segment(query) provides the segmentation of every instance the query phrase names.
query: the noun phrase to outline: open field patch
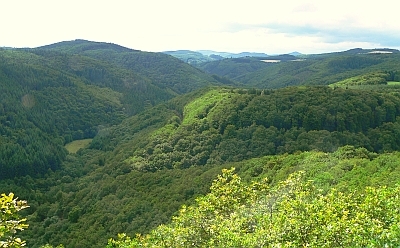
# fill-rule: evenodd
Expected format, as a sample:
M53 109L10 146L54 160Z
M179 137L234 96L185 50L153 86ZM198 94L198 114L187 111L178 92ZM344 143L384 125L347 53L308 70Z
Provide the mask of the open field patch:
M79 149L87 147L90 143L91 143L92 139L83 139L81 140L76 140L69 143L65 145L65 147L68 151L70 153L76 153Z

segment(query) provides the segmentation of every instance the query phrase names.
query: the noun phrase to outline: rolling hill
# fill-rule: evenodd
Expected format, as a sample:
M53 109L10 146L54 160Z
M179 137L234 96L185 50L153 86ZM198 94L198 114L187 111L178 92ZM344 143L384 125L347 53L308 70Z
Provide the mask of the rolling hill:
M50 169L59 168L66 155L63 145L73 140L92 138L104 127L117 124L128 116L135 114L186 91L218 83L214 78L168 55L145 53L111 44L83 41L63 42L35 49L0 49L1 113L2 153L0 167L3 172L0 177L4 178L30 174L41 174ZM106 60L82 54L91 52L103 54ZM115 61L119 56L124 57L124 65Z
M197 91L177 97L124 120L119 124L105 128L98 132L89 147L68 156L60 169L49 173L43 178L20 177L0 184L4 190L12 190L20 197L29 201L31 206L27 215L31 226L25 233L27 241L33 247L47 243L79 247L92 246L103 247L108 238L124 231L133 237L137 232L144 233L168 220L183 204L191 204L196 196L207 193L212 181L222 168L236 167L247 181L266 174L274 182L284 180L288 173L300 169L306 169L312 178L317 177L322 186L327 188L338 183L335 178L348 178L345 173L362 173L350 162L342 162L343 158L371 159L371 163L378 164L385 160L384 152L399 150L400 123L396 120L400 113L400 98L398 94L375 91L351 90L326 87L291 87L271 91L234 89L216 87ZM360 180L356 174L354 183L374 181L379 179ZM388 173L389 167L379 167L379 173ZM324 166L318 174L313 174L318 165ZM351 144L352 147L336 152L338 148ZM391 163L390 170L397 171L396 163ZM397 181L394 177L390 177L388 183ZM329 177L325 174L327 170L331 173ZM313 158L319 161L315 166ZM31 193L33 189L37 190L36 194Z
M240 217L239 238L257 233L252 227L265 231L261 221L255 224L253 217L262 218L250 209L261 210L265 206L247 193L241 199L231 198L238 204L251 215L232 209L236 204L220 205L232 196L229 192L252 190L258 198L264 191L248 186L252 180L260 180L265 177L264 186L275 190L272 199L282 199L285 191L278 187L294 172L304 171L303 183L313 180L322 199L336 189L345 194L358 194L368 186L393 188L399 182L400 118L400 87L385 82L398 80L398 64L400 58L397 53L368 53L358 49L340 53L306 56L300 61L292 61L292 55L280 56L280 63L267 63L254 58L233 58L211 62L209 70L216 69L210 75L167 54L143 52L108 43L74 40L32 49L0 49L0 193L14 192L20 199L27 200L30 207L22 212L30 227L20 234L29 247L63 244L67 247L105 247L109 238L116 238L118 233L127 233L136 242L158 242L162 236L173 242L175 237L199 237L197 230L190 222L204 199L213 199L211 207L226 206L225 210ZM237 177L230 176L226 186L217 175L224 169L235 167L241 184L231 188L228 182L236 182ZM224 234L229 228L230 218L216 219L213 211L207 218L212 223L221 223L218 233ZM71 152L64 147L72 141L81 141L86 145ZM174 232L177 225L196 235L187 236ZM267 216L280 213L278 208L270 208ZM211 242L214 236L210 234L198 242ZM246 86L241 87L222 77L228 77ZM308 197L306 203L313 209L313 197ZM382 210L382 216L391 216L391 210ZM213 197L216 191L227 197ZM190 209L189 216L184 214L182 209Z
M261 59L254 58L232 59L202 63L198 67L206 72L226 77L249 87L262 88L278 88L297 85L327 85L355 76L371 72L390 71L397 71L400 60L400 56L397 50L391 50L387 53L383 53L384 49L373 50L353 49L345 52L313 55L302 55L298 58L284 59L281 57L267 57L268 60L276 60L277 63L262 63Z
M69 54L77 54L103 61L118 67L126 69L148 79L155 85L162 89L167 90L174 94L179 94L186 93L192 90L219 83L215 79L199 70L178 59L163 53L142 52L142 51L128 49L114 44L108 44L83 40L70 41L62 42L38 48L40 50L46 50L66 52Z

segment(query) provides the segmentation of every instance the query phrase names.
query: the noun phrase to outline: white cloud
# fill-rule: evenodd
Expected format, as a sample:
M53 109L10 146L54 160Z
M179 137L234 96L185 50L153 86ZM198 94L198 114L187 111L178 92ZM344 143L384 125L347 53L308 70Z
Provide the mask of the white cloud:
M255 0L240 1L214 0L195 1L191 0L118 0L110 1L72 0L68 1L62 0L14 0L1 4L0 22L8 25L2 25L2 32L0 46L33 47L60 41L79 38L99 41L112 42L136 49L155 51L186 49L208 49L224 51L254 51L270 53L290 52L295 50L306 53L327 51L357 47L370 47L381 46L400 47L400 28L397 24L397 10L400 4L390 0L372 1L348 1L285 0L277 1Z

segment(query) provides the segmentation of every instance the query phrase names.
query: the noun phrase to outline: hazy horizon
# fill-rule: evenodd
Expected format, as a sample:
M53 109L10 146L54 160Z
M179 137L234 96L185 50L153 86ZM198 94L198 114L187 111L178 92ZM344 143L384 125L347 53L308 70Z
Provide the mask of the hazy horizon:
M305 54L335 52L356 48L372 49L377 48L400 49L400 27L397 23L397 8L400 4L389 0L382 0L378 4L374 2L338 0L334 1L318 2L311 0L285 0L269 4L266 0L251 0L244 2L235 2L223 0L217 1L206 0L198 1L173 0L169 1L153 0L139 1L117 0L112 2L103 0L97 1L62 0L58 1L44 0L19 0L2 3L3 13L0 17L0 21L8 24L3 26L0 47L37 47L63 41L79 39L112 43L138 50L156 52L182 50L209 50L234 53L247 52L254 52L270 54L282 54L296 51Z

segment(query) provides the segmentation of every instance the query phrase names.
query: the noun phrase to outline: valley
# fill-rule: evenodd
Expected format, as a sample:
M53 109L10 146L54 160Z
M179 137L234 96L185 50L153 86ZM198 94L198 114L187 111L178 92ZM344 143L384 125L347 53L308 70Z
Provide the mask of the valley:
M228 244L232 247L286 246L298 247L309 243L318 248L325 244L365 247L373 238L377 245L395 246L399 236L398 199L400 136L400 53L396 50L351 50L335 53L307 55L295 53L286 55L246 54L241 57L208 58L199 52L183 51L164 53L144 52L109 43L76 40L61 42L37 48L0 49L0 193L14 193L18 199L25 200L30 207L21 211L20 218L26 218L29 227L17 234L30 247L121 247L190 247L193 243L200 247L220 247ZM347 216L330 214L335 211L350 212ZM261 60L280 60L280 63L266 63ZM287 236L277 234L283 230L289 230ZM189 64L188 55L197 59ZM352 235L342 235L351 228ZM359 229L352 229L354 223L359 225ZM315 221L307 221L312 215ZM275 222L275 229L269 228Z

